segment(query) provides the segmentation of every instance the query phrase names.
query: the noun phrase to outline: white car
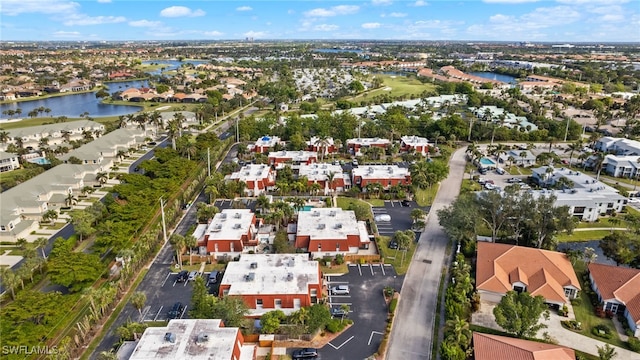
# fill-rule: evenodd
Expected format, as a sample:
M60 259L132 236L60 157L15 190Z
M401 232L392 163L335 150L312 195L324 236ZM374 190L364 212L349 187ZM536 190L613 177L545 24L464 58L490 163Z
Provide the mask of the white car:
M640 198L628 198L627 201L629 203L636 204L640 204Z
M334 295L349 295L350 292L349 287L348 285L339 285L332 288L331 289L331 294Z
M391 221L391 216L387 214L379 214L381 215L376 215L374 218L375 221L384 221L388 222Z

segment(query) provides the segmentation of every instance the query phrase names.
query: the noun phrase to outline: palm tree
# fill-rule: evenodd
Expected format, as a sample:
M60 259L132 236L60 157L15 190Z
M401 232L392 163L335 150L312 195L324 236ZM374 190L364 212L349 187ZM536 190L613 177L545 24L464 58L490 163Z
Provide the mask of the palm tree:
M196 238L192 235L187 235L189 236L185 236L185 244L189 252L189 260L191 266L192 264L192 248L196 247L198 242Z
M100 172L96 174L96 178L95 179L102 185L104 185L108 180L108 174L105 172Z
M70 141L71 131L67 130L62 130L61 133L61 137L67 142L69 142Z
M153 111L149 116L148 121L149 119L150 124L154 125L156 130L155 132L156 136L157 136L159 129L163 123L163 120L161 114L157 111Z
M314 144L318 149L321 156L321 161L323 161L328 149L328 148L331 144L329 138L326 136L322 136L318 137Z
M265 211L266 210L268 211L271 205L270 200L265 194L262 194L257 197L256 202L256 207L257 209L261 209L261 213Z
M5 144L9 141L10 137L9 133L6 131L2 130L1 132L0 130L0 143Z
M130 299L130 303L138 310L140 315L142 315L141 311L145 304L147 299L146 294L140 291L136 291L131 295Z
M5 287L10 290L12 299L16 300L15 299L15 289L20 281L14 272L10 267L0 267L0 279L2 279L2 282Z
M65 200L65 203L67 207L70 207L76 204L77 204L78 200L73 194L72 192L69 192Z
M175 233L174 232L169 239L170 244L172 245L176 252L176 259L178 264L181 269L182 267L182 261L181 256L182 250L185 245L185 239L182 235Z
M597 175L596 180L599 181L599 178L601 171L606 164L605 159L606 159L603 153L600 152L595 155L594 165L594 169L597 173Z
M58 213L54 210L47 210L42 216L42 221L45 222L53 223L58 217Z
M36 247L41 249L42 257L43 259L47 259L46 253L45 252L45 248L47 245L49 241L49 239L45 237L39 237L35 240L34 245L35 243Z
M457 314L453 319L447 320L445 324L446 332L448 334L447 339L453 343L461 345L464 350L469 346L471 339L472 334L469 328L469 324L464 318L460 318Z

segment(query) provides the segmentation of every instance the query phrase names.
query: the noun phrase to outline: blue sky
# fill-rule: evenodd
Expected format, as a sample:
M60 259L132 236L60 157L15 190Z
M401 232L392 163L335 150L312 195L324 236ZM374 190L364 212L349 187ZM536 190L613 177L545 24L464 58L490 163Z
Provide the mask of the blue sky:
M252 38L257 39L336 39L417 40L459 40L589 42L624 41L640 42L640 0L493 0L437 1L421 0L319 1L163 0L1 0L0 5L0 40L219 40Z

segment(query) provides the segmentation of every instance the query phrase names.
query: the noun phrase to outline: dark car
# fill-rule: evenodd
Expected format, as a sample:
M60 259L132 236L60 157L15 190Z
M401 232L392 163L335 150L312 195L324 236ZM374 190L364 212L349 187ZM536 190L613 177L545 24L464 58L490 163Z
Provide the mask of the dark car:
M180 302L176 302L168 313L168 317L169 319L173 319L180 318L182 315L183 310L184 312L184 307L182 303Z
M348 315L348 311L344 311L346 310L339 307L332 307L330 311L333 318L334 317L340 317L340 318L349 316Z
M183 282L187 280L189 274L187 270L183 270L178 273L177 281L179 282Z
M294 359L303 359L316 358L318 355L317 349L313 348L302 348L304 349L299 349L294 351L292 355L293 360Z
M390 241L388 244L388 248L393 249L398 249L399 246L397 242L395 241Z
M401 203L402 206L405 207L410 207L410 201L408 200L402 200Z

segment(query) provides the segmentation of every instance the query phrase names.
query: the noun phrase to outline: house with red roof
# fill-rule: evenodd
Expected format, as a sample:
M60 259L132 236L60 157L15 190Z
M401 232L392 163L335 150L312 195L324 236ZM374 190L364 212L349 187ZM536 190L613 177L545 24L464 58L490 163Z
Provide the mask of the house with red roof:
M540 342L502 336L473 332L473 348L475 360L575 360L576 358L574 350L564 346L557 345Z
M596 263L591 263L588 267L591 286L595 293L596 293L604 311L610 311L615 314L623 314L633 332L635 337L640 337L640 269L635 269L609 265Z
M478 292L483 300L496 303L509 291L521 292L526 291L532 296L543 296L546 303L561 306L567 303L576 297L581 287L572 265L565 253L506 244L479 242L477 248L476 286Z

